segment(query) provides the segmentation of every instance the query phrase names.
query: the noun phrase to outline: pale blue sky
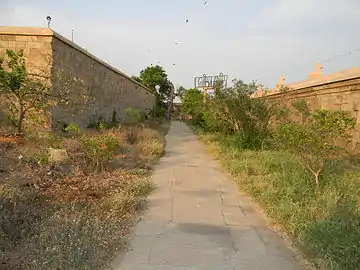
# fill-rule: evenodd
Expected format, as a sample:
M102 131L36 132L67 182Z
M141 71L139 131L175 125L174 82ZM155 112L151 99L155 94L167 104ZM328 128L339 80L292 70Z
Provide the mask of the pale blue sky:
M0 25L35 26L45 27L47 23L45 19L47 15L52 16L52 29L71 39L71 28L75 29L75 42L129 75L137 75L145 66L158 63L165 67L171 80L177 85L192 86L194 77L205 73L215 75L221 72L229 75L229 79L238 78L247 81L256 79L270 87L274 86L281 75L287 76L287 83L304 79L317 61L335 57L335 60L323 63L326 74L360 65L360 50L344 57L335 56L360 48L360 0L255 0L251 1L233 0L209 0L205 8L203 0L134 0L130 1L118 0L99 1L83 0L1 0Z

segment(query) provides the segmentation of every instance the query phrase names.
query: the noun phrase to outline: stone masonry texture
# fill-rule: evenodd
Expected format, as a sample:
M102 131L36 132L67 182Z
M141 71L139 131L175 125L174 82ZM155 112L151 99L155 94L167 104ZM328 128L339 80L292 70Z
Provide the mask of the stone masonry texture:
M308 106L311 110L321 109L334 110L341 110L349 112L350 116L356 119L356 126L352 134L351 144L349 146L349 150L359 153L360 151L360 112L359 114L360 106L360 69L349 77L340 77L336 80L332 80L324 82L318 82L314 84L305 84L307 83L289 85L290 90L286 95L287 102L290 104L295 100L303 99L307 102ZM277 100L281 99L285 96L281 93L277 93L264 97L268 100ZM297 117L294 114L293 117Z
M115 109L118 120L123 120L125 116L124 113L126 108L136 108L142 111L147 111L152 110L155 104L155 96L144 86L136 82L120 71L112 67L89 53L84 49L58 34L50 29L22 27L0 27L0 55L3 55L6 49L23 50L27 61L27 67L29 72L39 74L49 74L51 80L52 90L54 94L61 92L65 88L71 88L73 96L80 95L84 93L92 97L91 102L79 102L74 105L68 106L64 105L51 107L51 129L55 129L64 124L76 123L85 128L90 122L95 122L102 118L105 120L111 120Z
M149 196L148 210L136 227L127 252L119 255L113 262L112 269L123 270L159 270L163 269L210 270L296 270L305 269L301 260L274 231L267 227L264 219L259 213L249 197L239 192L235 183L223 172L219 163L210 156L205 147L185 124L181 122L173 121L169 133L166 138L166 144L165 155L155 169L153 176L153 181L156 186L155 191Z

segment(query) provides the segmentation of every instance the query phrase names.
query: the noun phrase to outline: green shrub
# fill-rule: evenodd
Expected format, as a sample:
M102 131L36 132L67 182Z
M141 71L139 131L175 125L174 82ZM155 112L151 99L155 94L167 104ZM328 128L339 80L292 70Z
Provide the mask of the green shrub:
M103 120L100 120L97 125L97 129L101 131L106 130L108 128L108 124Z
M340 111L317 110L312 113L308 113L308 111L299 105L304 117L302 123L294 123L282 124L278 126L275 135L275 139L279 147L294 154L298 157L301 164L313 174L315 183L317 186L319 183L319 177L324 167L326 161L331 158L337 157L344 153L344 149L340 147L341 143L345 143L348 138L347 135L349 130L355 127L355 119L349 117L346 112Z
M75 123L72 123L66 127L65 130L68 133L72 136L75 136L80 134L80 127L79 125Z
M81 137L81 142L85 156L85 159L87 167L99 171L104 170L106 165L117 152L120 146L119 141L117 137L113 135L101 134L91 136L85 135Z
M214 95L210 97L206 97L197 89L188 89L182 97L183 107L186 113L192 116L193 123L206 131L216 132L220 132L226 135L231 134L236 135L238 140L243 148L254 149L260 149L263 145L263 141L269 137L269 130L268 126L271 118L275 115L274 105L269 103L262 99L251 98L251 94L255 92L259 86L254 83L247 84L240 80L235 80L232 87L226 88L216 87Z
M92 129L94 129L102 131L107 129L113 126L114 126L112 122L110 123L109 123L101 116L99 116L97 121L94 121L94 120L90 118L89 120L89 124L88 124L87 128Z

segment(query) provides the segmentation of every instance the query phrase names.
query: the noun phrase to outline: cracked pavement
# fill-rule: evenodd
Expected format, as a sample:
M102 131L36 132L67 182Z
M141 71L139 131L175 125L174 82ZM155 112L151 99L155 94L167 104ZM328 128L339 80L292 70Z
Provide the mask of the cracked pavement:
M218 162L213 159L204 146L184 123L173 121L169 133L166 138L166 153L155 169L153 179L157 189L148 197L148 209L136 227L128 250L113 262L113 269L123 270L174 269L237 269L266 270L279 269L294 270L305 269L297 259L296 255L275 232L268 228L264 219L258 212L247 196L240 194L237 187L222 170Z

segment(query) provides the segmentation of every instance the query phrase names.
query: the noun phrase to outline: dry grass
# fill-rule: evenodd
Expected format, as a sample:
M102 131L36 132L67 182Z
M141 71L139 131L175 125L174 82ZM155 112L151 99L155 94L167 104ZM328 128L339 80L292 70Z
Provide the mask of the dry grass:
M151 159L160 157L163 153L164 147L163 148L164 142L163 135L159 133L154 130L149 128L145 128L138 131L138 137L139 139L137 143L137 147L139 148L141 155L145 158L150 157Z
M145 198L152 189L152 185L148 178L152 163L163 153L163 129L154 129L151 125L140 127L131 127L131 132L135 133L136 143L128 143L126 135L130 128L126 127L98 132L92 132L71 138L66 138L48 135L26 139L22 145L17 143L1 149L0 158L0 225L0 269L103 269L126 242L126 237L136 218L145 205ZM83 142L84 137L100 139L108 137L117 138L116 151L111 151L111 157L105 162L102 170L90 169L89 160L82 158L86 155ZM66 148L71 160L62 164L51 164L48 160L47 150L49 146ZM100 150L107 151L107 147L100 146Z

